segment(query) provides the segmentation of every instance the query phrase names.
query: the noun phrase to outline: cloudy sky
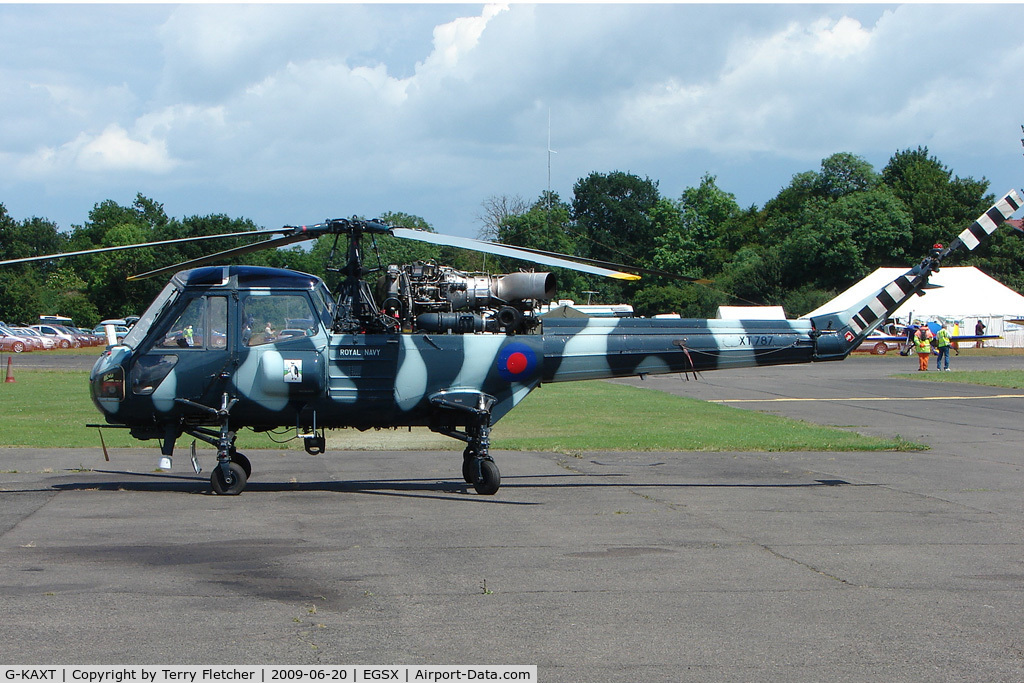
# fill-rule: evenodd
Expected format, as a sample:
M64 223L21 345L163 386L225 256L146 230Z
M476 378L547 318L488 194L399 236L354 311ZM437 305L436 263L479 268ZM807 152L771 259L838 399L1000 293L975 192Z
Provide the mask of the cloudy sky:
M441 231L475 236L484 199L503 194L534 200L547 188L550 114L551 188L570 200L574 182L592 172L628 171L658 181L662 194L674 198L708 172L744 206L765 204L798 172L818 169L821 159L840 150L863 156L880 171L894 151L924 145L957 175L988 179L995 194L1024 184L1020 123L1024 123L1024 44L1020 39L1024 5L688 5L568 4L98 5L0 4L0 199L13 217L46 216L65 228L85 221L93 205L108 198L128 205L138 191L162 203L172 217L224 213L270 227L395 210L420 215Z

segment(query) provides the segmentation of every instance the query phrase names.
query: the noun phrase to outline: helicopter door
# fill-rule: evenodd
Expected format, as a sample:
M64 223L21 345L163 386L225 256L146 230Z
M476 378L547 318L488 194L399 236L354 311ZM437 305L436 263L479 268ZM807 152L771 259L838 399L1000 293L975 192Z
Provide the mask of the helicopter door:
M239 366L234 380L242 398L250 400L262 408L278 413L287 409L301 411L304 406L325 393L324 349L327 345L327 336L306 292L276 292L261 290L252 290L241 295L239 306L240 335L238 340Z
M209 406L220 405L220 393L224 391L226 377L230 372L231 359L227 343L228 300L226 296L196 296L188 301L170 326L160 331L151 347L139 357L132 370L132 392L137 395L151 395L158 409L169 411L178 397Z
M330 342L330 364L328 370L328 394L336 405L344 407L345 425L361 428L387 426L392 422L395 408L395 380L398 370L399 335L369 334L341 334L332 336Z

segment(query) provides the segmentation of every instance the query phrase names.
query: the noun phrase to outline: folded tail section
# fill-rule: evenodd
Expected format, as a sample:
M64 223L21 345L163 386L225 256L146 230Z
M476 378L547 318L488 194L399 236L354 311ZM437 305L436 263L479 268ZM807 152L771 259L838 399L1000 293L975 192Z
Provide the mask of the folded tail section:
M962 247L972 250L1023 205L1024 201L1016 190L1011 190L958 236L948 248L938 246L917 266L897 278L848 310L811 317L811 322L817 335L818 359L842 359L859 345L863 340L913 295L918 294L928 286L928 277L939 270L942 260L952 252Z

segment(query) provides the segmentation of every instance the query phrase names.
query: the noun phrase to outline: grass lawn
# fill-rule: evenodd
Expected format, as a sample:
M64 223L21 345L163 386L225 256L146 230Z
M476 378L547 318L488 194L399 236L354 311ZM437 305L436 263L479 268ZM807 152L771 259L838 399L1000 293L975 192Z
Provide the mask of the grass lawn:
M993 370L989 371L962 371L914 373L893 375L900 378L949 383L963 383L1014 389L1024 389L1024 370Z
M597 450L618 451L650 450L669 451L903 450L925 448L898 438L882 439L765 414L599 381L545 385L533 393L494 427L491 447L501 450L538 450L574 453ZM17 373L15 383L0 383L0 445L40 448L100 446L97 431L84 425L104 421L90 400L86 371L21 370ZM388 430L376 431L336 430L328 433L328 449L463 449L463 443L419 428L412 430ZM137 442L124 430L109 429L102 431L107 447L158 447L157 441ZM246 430L239 435L239 448L282 448L267 437ZM283 447L301 448L301 440L293 440Z

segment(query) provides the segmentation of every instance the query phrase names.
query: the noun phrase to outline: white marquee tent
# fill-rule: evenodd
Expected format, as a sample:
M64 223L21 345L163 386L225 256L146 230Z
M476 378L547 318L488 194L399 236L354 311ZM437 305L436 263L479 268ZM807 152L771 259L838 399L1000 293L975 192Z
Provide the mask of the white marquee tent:
M973 267L944 267L930 278L930 283L942 288L926 290L925 296L914 296L895 312L893 317L904 323L914 320L947 322L960 325L960 334L973 334L975 323L980 319L986 326L986 334L1002 335L1004 339L987 342L990 346L1024 347L1024 327L1009 321L1024 318L1024 297ZM902 268L880 268L829 302L802 317L806 318L852 307L886 285L908 269Z

